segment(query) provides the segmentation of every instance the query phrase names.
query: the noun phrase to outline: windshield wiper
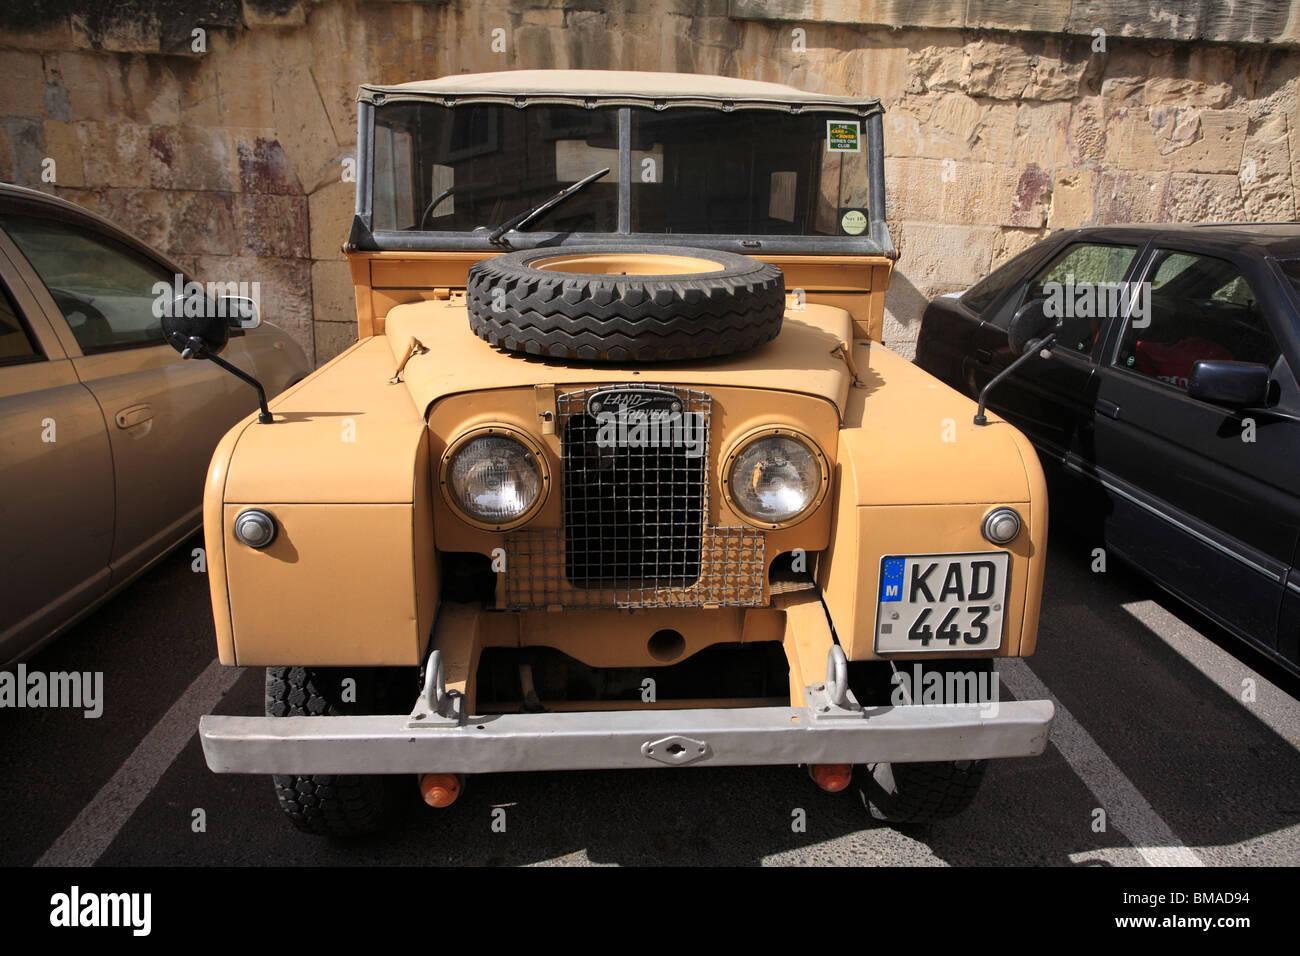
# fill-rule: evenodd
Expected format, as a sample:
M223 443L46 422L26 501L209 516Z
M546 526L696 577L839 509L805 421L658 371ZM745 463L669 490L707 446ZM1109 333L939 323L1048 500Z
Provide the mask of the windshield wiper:
M561 190L541 203L514 217L492 230L488 237L491 243L505 246L509 244L502 241L502 237L508 232L523 226L582 188L610 172L610 168L606 167Z

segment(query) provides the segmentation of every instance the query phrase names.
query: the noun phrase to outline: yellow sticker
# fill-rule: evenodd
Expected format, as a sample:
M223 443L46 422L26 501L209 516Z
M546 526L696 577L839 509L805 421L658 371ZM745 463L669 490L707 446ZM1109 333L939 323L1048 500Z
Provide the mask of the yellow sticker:
M859 235L865 231L868 221L866 214L860 210L849 210L842 215L841 222L841 226L844 232L849 235Z

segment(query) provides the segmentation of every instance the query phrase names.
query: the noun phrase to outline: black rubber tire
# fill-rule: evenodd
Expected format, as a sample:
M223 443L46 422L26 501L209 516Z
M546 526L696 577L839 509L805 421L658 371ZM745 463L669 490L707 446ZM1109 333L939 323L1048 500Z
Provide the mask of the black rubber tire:
M863 804L873 818L891 823L908 824L935 822L955 816L971 805L984 778L988 762L983 760L913 763L882 763L859 765L854 768L853 780ZM891 702L892 685L889 680L865 679L873 675L859 673L860 683L854 690L862 702L872 705L883 705ZM929 661L921 665L924 672L972 671L990 673L994 670L991 659ZM886 668L873 674L877 678L888 675Z
M864 805L874 818L891 823L928 823L949 818L965 810L975 798L987 768L987 761L947 761L931 763L880 763L855 767L854 779Z
M311 834L338 837L354 837L378 832L387 826L402 804L403 793L412 794L416 789L407 775L273 775L274 789L281 809L298 829ZM415 700L414 679L408 671L397 669L271 667L266 669L265 702L267 716L332 716L348 714L405 712ZM356 680L356 703L344 702L342 690L345 677Z
M663 246L547 247L510 253L475 263L469 271L466 297L471 328L480 338L507 350L550 358L635 363L696 359L747 351L771 340L779 333L785 308L784 276L778 267L735 253ZM534 261L561 256L603 254L669 255L711 260L723 267L717 272L655 275L615 275L569 272L532 267Z

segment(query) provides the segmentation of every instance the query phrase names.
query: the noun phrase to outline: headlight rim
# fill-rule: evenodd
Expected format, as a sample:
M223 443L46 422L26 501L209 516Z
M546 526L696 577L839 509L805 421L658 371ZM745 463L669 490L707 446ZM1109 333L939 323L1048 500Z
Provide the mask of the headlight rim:
M764 425L744 432L731 442L723 456L720 472L720 482L723 498L731 512L750 526L766 531L779 531L803 522L817 511L829 492L831 474L828 459L816 441L806 433L790 425ZM736 500L731 490L732 469L737 458L751 443L768 437L783 437L793 439L806 448L813 456L819 470L820 480L819 486L807 505L798 513L780 522L771 522L749 515Z
M541 510L549 498L551 487L550 465L542 447L529 433L511 424L500 422L493 422L474 426L458 434L446 447L439 462L438 481L440 492L445 503L459 519L480 530L499 532L510 531L531 521ZM465 446L477 438L487 436L505 437L515 440L528 452L539 473L540 481L538 493L528 508L516 518L500 523L485 520L466 512L455 499L450 487L449 472L452 461Z

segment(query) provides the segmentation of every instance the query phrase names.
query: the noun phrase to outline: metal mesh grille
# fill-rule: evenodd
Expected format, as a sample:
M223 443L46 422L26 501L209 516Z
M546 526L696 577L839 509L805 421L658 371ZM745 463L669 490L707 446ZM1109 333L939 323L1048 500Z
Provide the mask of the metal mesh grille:
M710 528L706 526L711 398L701 391L650 386L592 388L565 393L558 397L559 432L563 442L563 531L519 531L507 535L506 604L510 608L569 607L753 606L763 604L764 533L746 528ZM651 410L639 419L624 412L620 432L617 417L599 417L601 399L609 412L627 400Z

